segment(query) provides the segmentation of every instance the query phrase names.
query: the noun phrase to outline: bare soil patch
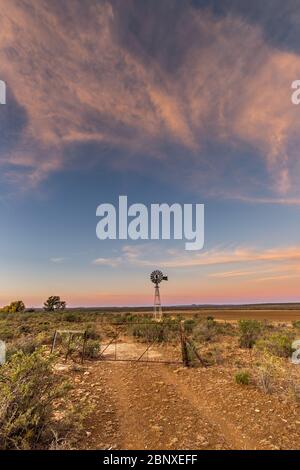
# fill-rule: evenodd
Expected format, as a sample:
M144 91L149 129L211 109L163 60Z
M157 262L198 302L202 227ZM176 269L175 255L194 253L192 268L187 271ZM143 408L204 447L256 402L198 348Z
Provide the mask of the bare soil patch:
M253 386L243 387L235 383L233 378L232 367L218 365L207 368L188 369L181 367L157 364L119 363L101 361L88 364L83 380L77 378L78 389L76 393L88 393L91 401L94 405L94 410L86 424L86 436L80 443L80 448L101 449L300 449L300 406L277 394L269 396ZM123 343L123 354L136 354L140 349L140 345ZM244 360L252 360L249 353L244 352Z

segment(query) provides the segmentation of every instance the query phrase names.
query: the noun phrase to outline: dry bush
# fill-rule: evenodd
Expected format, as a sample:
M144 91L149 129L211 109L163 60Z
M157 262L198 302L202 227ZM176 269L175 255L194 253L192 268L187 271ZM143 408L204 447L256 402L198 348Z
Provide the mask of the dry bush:
M298 403L300 403L300 381L298 380L289 379L289 390L291 398Z
M66 392L69 386L64 380L53 371L53 357L45 357L44 350L38 350L29 355L19 352L13 356L7 363L0 368L0 449L44 449L49 447L53 441L55 433L59 438L64 438L73 426L80 422L80 417L71 411L60 420L55 419L55 404Z
M283 374L283 369L280 361L268 353L265 352L261 361L257 369L257 385L266 393L272 393L274 390L277 382Z
M218 323L211 317L206 318L208 319L203 320L202 319L194 329L193 334L193 339L197 342L208 342L214 340L219 333L219 328Z
M232 336L235 334L235 330L234 326L227 322L218 322L214 320L214 318L209 316L205 319L200 320L193 329L193 339L199 343L208 342L216 340L218 336L222 335L223 336Z
M37 348L39 344L37 340L36 340L32 338L22 337L15 340L8 345L7 350L7 360L8 360L15 354L19 352L21 352L26 355L29 355L33 353Z

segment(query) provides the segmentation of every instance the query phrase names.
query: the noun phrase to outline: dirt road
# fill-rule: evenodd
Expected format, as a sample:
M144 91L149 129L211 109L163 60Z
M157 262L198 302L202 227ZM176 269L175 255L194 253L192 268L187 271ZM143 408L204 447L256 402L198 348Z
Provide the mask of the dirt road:
M107 364L103 363L95 366L87 378L94 388L98 386L104 391L103 395L99 394L99 400L89 424L91 434L84 444L91 448L144 449L188 449L199 448L222 449L230 448L230 443L226 441L225 435L221 431L218 423L212 424L187 397L182 394L180 390L173 381L177 376L175 368L158 365L140 365L125 363Z
M232 382L232 378L211 368L192 370L163 365L145 365L141 364L96 362L89 365L82 378L77 377L80 393L94 405L94 411L86 424L86 436L80 444L80 448L95 449L293 449L300 448L300 420L299 407L281 402L275 397L265 395L250 387L241 387Z

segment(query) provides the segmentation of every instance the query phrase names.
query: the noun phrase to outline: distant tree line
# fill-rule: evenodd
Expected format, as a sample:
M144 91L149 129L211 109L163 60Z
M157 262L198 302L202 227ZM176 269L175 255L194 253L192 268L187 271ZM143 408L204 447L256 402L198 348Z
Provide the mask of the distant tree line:
M50 296L44 303L43 308L45 312L47 312L62 311L66 309L66 302L61 300L59 296ZM30 308L31 309L26 309L24 302L22 300L18 300L10 303L10 305L4 306L4 307L0 309L0 312L11 313L19 313L27 311L28 312L34 312L34 309Z

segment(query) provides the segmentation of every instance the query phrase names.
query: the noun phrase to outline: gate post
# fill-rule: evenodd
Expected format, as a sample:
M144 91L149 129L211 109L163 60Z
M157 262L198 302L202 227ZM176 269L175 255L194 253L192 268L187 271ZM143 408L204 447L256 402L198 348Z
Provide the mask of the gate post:
M87 330L84 331L83 341L82 356L81 362L83 365L85 354L86 345L87 339Z
M181 320L180 323L180 338L181 342L182 360L183 364L185 367L189 367L190 363L189 362L189 358L188 353L186 340L185 335L184 320Z

